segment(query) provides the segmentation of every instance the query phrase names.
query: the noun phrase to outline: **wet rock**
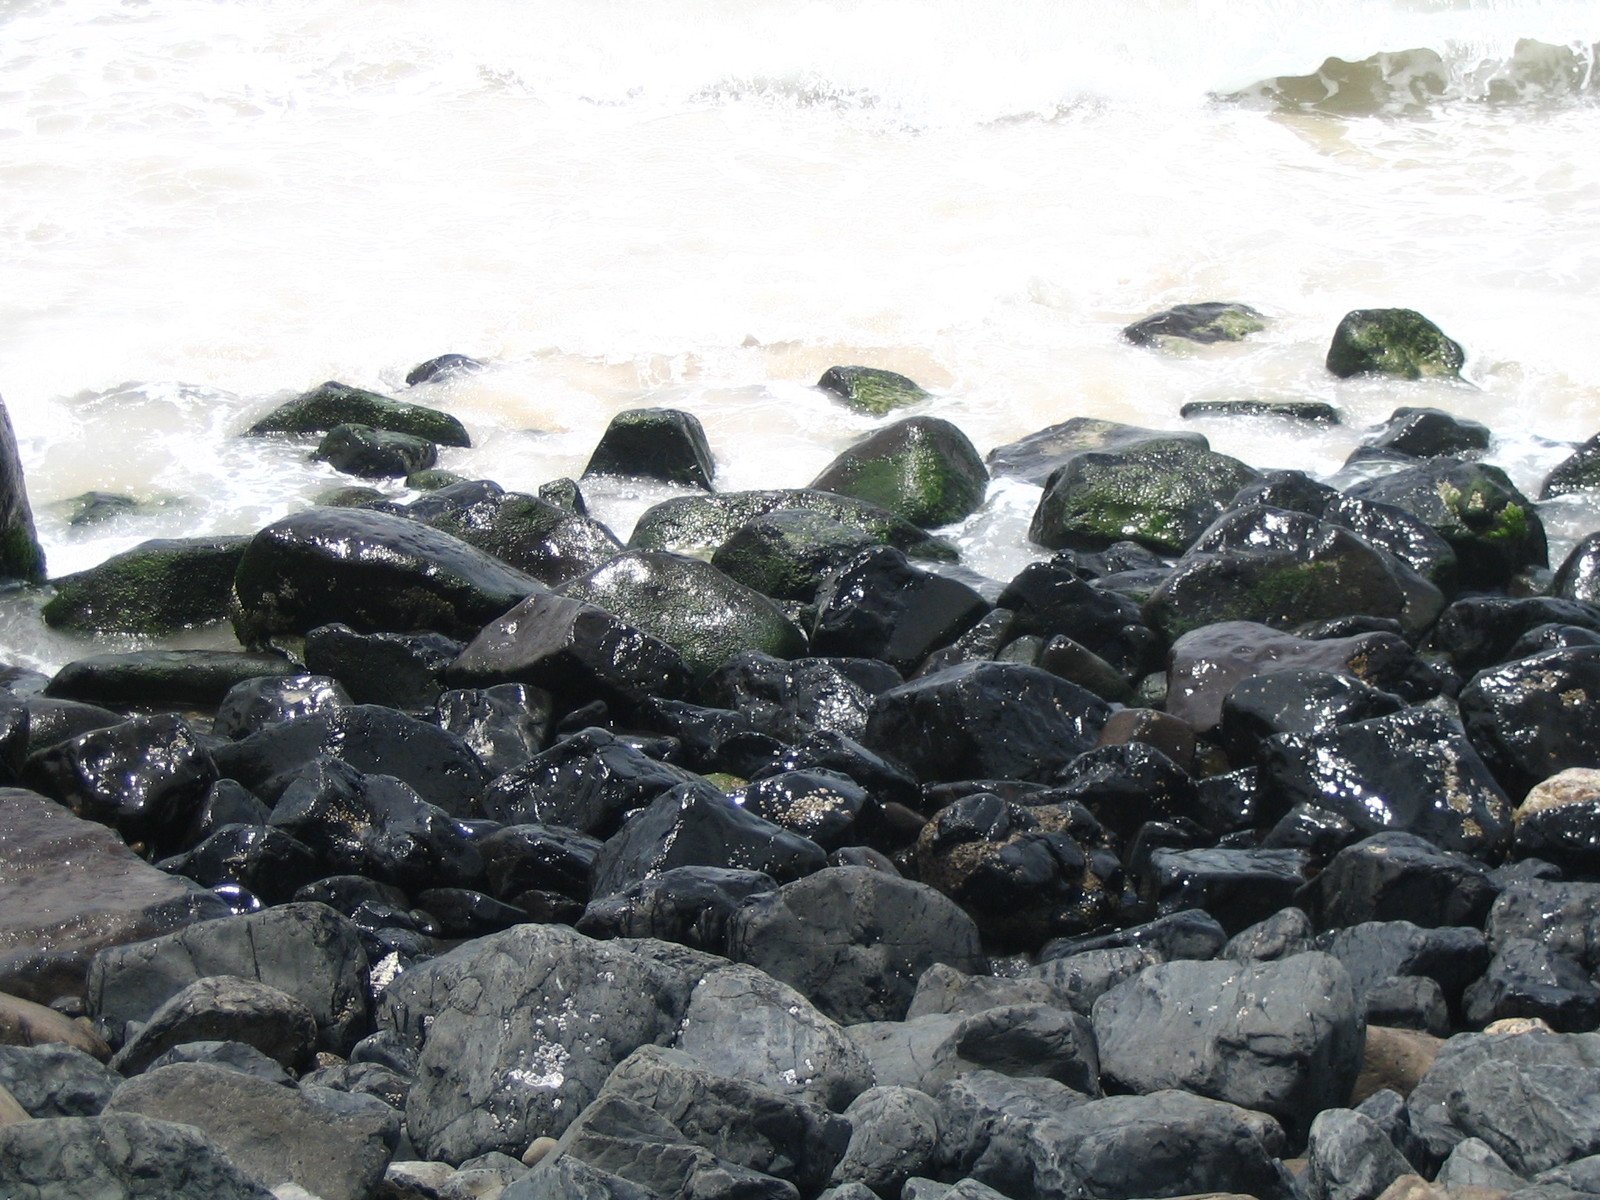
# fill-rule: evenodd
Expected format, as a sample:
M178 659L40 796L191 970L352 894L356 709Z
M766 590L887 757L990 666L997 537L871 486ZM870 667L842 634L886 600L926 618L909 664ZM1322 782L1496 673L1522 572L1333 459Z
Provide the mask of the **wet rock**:
M288 516L258 532L246 547L235 582L234 630L246 645L258 644L280 633L304 633L320 625L342 623L362 632L434 630L450 636L469 637L542 586L538 581L461 540L404 517L374 511L316 508Z
M113 1069L129 1076L142 1072L169 1049L188 1042L205 1041L241 1042L253 1047L288 1069L301 1069L310 1059L316 1043L317 1025L311 1010L295 997L260 981L228 976L211 976L194 981L163 1003L110 1061Z
M1290 904L1309 875L1309 857L1302 851L1287 849L1238 849L1217 847L1186 850L1158 850L1151 854L1142 883L1143 894L1161 915L1200 907L1214 916L1228 933L1238 933Z
M1051 474L1077 456L1087 452L1135 449L1154 445L1179 444L1206 449L1210 446L1203 434L1190 431L1156 431L1091 417L1076 417L996 448L986 458L992 475L1018 477L1043 488Z
M1320 516L1325 521L1348 529L1372 545L1391 554L1428 580L1446 596L1454 595L1460 581L1458 556L1449 542L1429 524L1406 509L1395 505L1335 492L1320 509Z
M1544 1020L1553 1029L1562 1032L1592 1031L1600 1021L1600 990L1591 980L1588 973L1576 962L1535 941L1523 938L1509 938L1497 942L1495 954L1484 974L1466 990L1463 998L1464 1014L1470 1024L1480 1027L1508 1017L1535 1017Z
M797 657L805 650L805 637L768 598L737 583L706 562L666 553L638 550L626 552L597 569L561 585L565 596L606 609L620 620L659 639L678 652L692 675L702 678L742 651L754 650L780 657Z
M0 401L0 578L30 583L43 582L46 573L45 557L36 535L13 428L5 405Z
M770 775L728 793L729 799L744 810L809 839L831 852L852 839L858 818L872 807L868 792L848 777L829 771L792 771Z
M733 492L672 498L651 507L637 521L628 544L635 549L710 557L746 523L780 509L812 511L846 526L865 530L879 543L897 548L914 558L955 561L954 547L889 511L869 502L812 489L799 488Z
M1159 347L1166 339L1173 338L1203 344L1240 341L1266 327L1264 315L1247 305L1235 302L1206 302L1178 305L1141 319L1123 329L1123 336L1135 345Z
M874 1079L879 1086L910 1087L929 1094L958 1074L960 1065L955 1051L955 1034L966 1018L957 1014L930 1014L905 1021L876 1021L851 1024L845 1032L869 1062Z
M425 889L415 895L415 906L434 920L440 936L448 940L474 938L497 932L527 920L528 914L521 909L469 888L442 887Z
M1573 454L1556 465L1545 478L1540 491L1540 499L1549 499L1557 496L1583 492L1600 486L1600 434L1580 445Z
M1349 496L1394 505L1408 511L1438 532L1456 550L1463 579L1490 586L1504 584L1525 567L1547 565L1546 533L1533 505L1510 481L1502 469L1443 456L1348 488Z
M863 741L867 747L895 758L924 781L999 778L1047 782L1078 753L1091 749L1111 709L1091 692L1035 668L1006 663L970 663L946 669L884 692L875 698Z
M148 541L112 557L92 568L53 580L55 594L41 609L45 622L53 627L79 630L158 634L226 618L234 577L247 537L214 537Z
M1406 832L1381 832L1341 850L1304 893L1301 902L1323 928L1354 925L1369 921L1405 920L1422 927L1482 926L1500 890L1487 867L1466 855L1444 851L1422 837Z
M1347 1103L1358 1067L1364 1025L1357 996L1343 966L1329 955L1313 952L1266 964L1174 962L1154 966L1105 993L1094 1005L1093 1018L1104 1078L1124 1089L1144 1093L1175 1087L1268 1113L1293 1130L1306 1131L1318 1111Z
M133 1200L276 1200L272 1191L232 1161L232 1157L196 1128L128 1113L27 1122L0 1128L0 1188L12 1195L46 1198L104 1195Z
M334 758L365 774L394 776L412 788L426 801L454 815L464 815L490 778L476 757L460 739L435 725L377 705L357 705L309 713L262 730L217 751L219 767L229 776L263 795L276 797L305 767L320 758Z
M1600 533L1588 535L1577 543L1557 569L1550 588L1552 596L1593 604L1600 600Z
M1048 562L1030 564L1009 582L997 601L999 607L1015 614L1009 635L1035 634L1048 639L1065 635L1131 678L1155 667L1161 644L1156 633L1143 622L1138 605L1125 597L1089 585L1075 572L1072 562L1060 555Z
M341 473L371 479L404 477L433 466L437 458L437 447L426 439L357 423L339 424L326 433L311 455L312 461L325 462Z
M48 696L107 706L184 707L210 707L219 703L233 686L251 677L294 673L294 665L273 654L207 650L148 650L93 655L67 663L51 680L46 690Z
M975 447L955 425L939 418L923 416L904 419L878 430L839 454L810 485L812 489L848 496L880 506L921 527L948 525L971 514L982 504L989 476Z
M1374 437L1365 444L1381 449L1396 451L1405 455L1421 458L1471 453L1488 449L1491 433L1489 426L1434 408L1401 407L1396 409Z
M457 689L442 693L436 704L436 720L440 727L462 739L494 777L522 766L542 750L549 740L553 706L550 693L528 684L507 683L479 689Z
M317 1021L319 1046L338 1052L346 1050L366 1031L367 959L354 925L325 905L295 903L223 921L205 921L160 937L100 951L91 965L86 994L89 1011L121 1038L128 1022L146 1022L165 1002L199 978L229 974L263 983L292 995L308 1007Z
M708 702L740 712L757 728L784 743L797 743L816 730L827 730L857 739L864 733L873 697L901 683L900 675L887 665L864 659L806 658L788 661L755 652L738 655L706 679L702 691Z
M489 480L459 482L439 489L407 506L404 514L478 548L550 586L598 567L623 550L611 531L585 514L534 495L507 491Z
M606 842L594 864L593 891L599 897L613 895L646 878L683 866L712 866L760 871L783 883L824 868L827 853L810 840L745 811L704 781L681 784L656 799Z
M1306 1154L1308 1165L1305 1181L1308 1195L1316 1200L1376 1200L1396 1179L1413 1172L1412 1166L1380 1128L1370 1119L1351 1109L1335 1108L1320 1113L1311 1125Z
M620 892L591 901L576 928L593 938L644 937L679 943L704 951L720 954L725 944L727 921L734 910L749 896L775 890L778 885L771 877L759 871L705 866L678 867L638 881Z
M456 418L435 409L399 401L371 392L330 381L276 408L255 422L245 431L247 435L326 433L343 424L358 423L378 429L407 434L446 446L467 447L471 442L466 430Z
M930 1014L971 1014L1009 1005L1045 1005L1076 1010L1071 991L1037 975L1013 977L980 975L967 975L942 963L934 963L919 978L916 991L907 1012L907 1020Z
M1222 513L1227 502L1258 473L1240 461L1193 444L1168 441L1133 449L1086 452L1075 457L1051 475L1030 526L1029 538L1049 548L1099 549L1128 539L1163 554L1181 554Z
M1046 938L1090 930L1111 921L1119 911L1122 882L1121 865L1099 826L1082 810L1070 805L1025 807L1007 803L994 794L979 793L948 804L924 826L914 846L917 876L962 906L986 936L1008 943L1035 945Z
M740 583L774 599L811 603L827 575L879 541L865 530L839 522L821 513L800 509L778 509L756 517L735 530L711 557L712 565Z
M960 1068L994 1070L1014 1077L1051 1079L1090 1097L1100 1095L1100 1071L1095 1034L1087 1019L1074 1012L1046 1004L1023 1004L992 1008L964 1017L953 1034L953 1048Z
M824 1014L841 1023L902 1019L921 973L934 962L943 962L969 972L979 970L982 961L977 930L968 916L933 888L859 866L825 869L766 895L753 897L731 915L728 927L728 954L734 961L748 963L805 994Z
M1600 770L1575 767L1560 772L1533 787L1513 815L1515 852L1522 857L1532 857L1551 862L1571 872L1585 875L1600 872Z
M1357 374L1376 373L1414 380L1426 377L1457 378L1465 357L1463 349L1420 313L1407 309L1370 309L1351 311L1341 320L1327 352L1326 369L1343 379Z
M364 1200L381 1179L399 1134L397 1115L381 1102L316 1088L286 1088L233 1070L202 1064L179 1064L148 1072L120 1086L107 1107L107 1114L128 1113L195 1127L244 1170L274 1188L292 1182L324 1200Z
M782 742L757 730L743 714L728 708L711 708L674 700L646 699L633 714L641 729L656 733L673 748L662 753L686 767L707 774L722 774L734 781L743 780L764 771L786 750Z
M1245 929L1230 938L1223 951L1225 957L1243 962L1258 961L1274 961L1313 949L1312 938L1313 930L1309 916L1301 909L1289 906Z
M643 408L624 410L612 418L583 471L584 478L612 475L654 479L675 484L711 490L715 469L713 457L702 426L693 414L675 409Z
M1447 653L1464 676L1506 662L1521 639L1542 626L1554 624L1600 633L1600 606L1552 597L1508 597L1481 595L1466 597L1453 603L1445 610L1429 639L1430 648Z
M1463 724L1485 762L1511 795L1525 795L1531 787L1570 767L1588 767L1600 760L1600 647L1581 647L1548 652L1480 672L1463 690L1459 697Z
M1336 812L1367 834L1396 829L1417 834L1441 848L1482 856L1495 853L1510 832L1511 807L1507 797L1458 726L1439 712L1415 707L1390 716L1349 724L1316 734L1281 734L1263 743L1261 762L1264 781L1283 804L1308 803Z
M1215 918L1201 910L1188 910L1163 916L1145 923L1101 933L1053 940L1040 950L1040 963L1058 959L1075 960L1088 953L1122 949L1136 950L1152 955L1155 962L1178 960L1210 960L1220 955L1229 937ZM1119 957L1112 960L1119 974L1131 959Z
M149 1070L184 1063L200 1063L213 1065L251 1075L280 1086L295 1087L295 1079L285 1067L252 1045L239 1041L202 1040L180 1043L165 1051L149 1064Z
M1519 1191L1526 1186L1526 1181L1510 1169L1499 1155L1480 1138L1467 1138L1457 1144L1438 1171L1436 1185L1455 1193L1468 1188L1485 1188L1507 1193Z
M353 702L340 684L328 677L302 674L257 677L242 681L228 690L217 709L212 731L215 735L237 740L271 726L302 716L350 706Z
M306 669L313 674L337 680L356 704L376 704L417 712L433 708L443 690L442 675L464 648L462 643L438 634L359 633L344 624L333 624L308 631L303 654Z
M1189 401L1179 409L1179 416L1187 420L1202 417L1239 417L1254 418L1265 417L1324 426L1335 426L1343 423L1338 409L1326 402L1302 400L1243 399Z
M158 862L159 869L191 880L208 889L228 882L244 888L268 904L287 902L297 889L326 873L311 848L286 832L266 825L267 815L264 810L258 822L225 824L217 828L189 850Z
M409 387L425 383L445 382L478 372L485 368L483 363L466 355L455 353L447 353L427 360L412 368L405 377L405 382Z
M932 652L956 639L989 610L989 603L965 584L912 566L902 553L890 547L872 547L829 574L817 596L817 615L810 639L818 654L878 659L903 672L911 670Z
M845 775L863 786L882 805L897 804L916 809L922 803L922 793L914 780L903 768L843 735L818 729L779 756L763 773L793 770L826 770ZM884 815L888 816L892 810L886 808Z
M1421 976L1395 976L1371 986L1365 995L1364 1012L1368 1025L1409 1030L1419 1030L1440 1038L1448 1037L1451 1026L1451 1016L1442 989L1435 980Z
M483 858L488 890L497 898L526 909L530 897L564 896L580 904L588 898L590 877L602 842L565 827L534 824L513 824L502 827L475 843Z
M1486 929L1493 944L1498 948L1516 939L1531 939L1593 971L1600 968L1600 883L1547 881L1535 879L1521 879L1509 883L1491 909Z
M1146 822L1178 820L1193 817L1199 805L1193 780L1160 751L1144 743L1132 742L1120 745L1100 746L1084 752L1058 771L1049 795L1053 803L1074 802L1086 808L1101 824L1119 836L1130 837Z
M115 725L127 719L125 715L106 708L75 701L51 698L40 694L48 682L47 676L39 679L40 692L5 698L6 712L5 756L9 769L15 774L28 756L82 733ZM17 740L19 734L22 741L19 758Z
M1472 927L1422 928L1405 921L1367 922L1326 933L1317 938L1317 947L1336 958L1345 966L1358 1000L1374 987L1396 976L1426 976L1439 984L1448 1003L1457 1003L1465 986L1480 975L1489 962L1489 949L1482 932Z
M63 1044L53 1043L33 1046L0 1045L0 1086L31 1116L37 1119L60 1117L86 1117L98 1115L122 1079L82 1050Z
M1230 690L1222 701L1220 736L1234 762L1253 762L1262 741L1279 733L1315 734L1342 725L1395 713L1405 706L1402 700L1347 674L1335 671L1301 668L1268 671L1247 677Z
M818 388L833 395L848 408L874 416L884 416L895 409L919 403L929 398L929 394L909 378L884 369L862 366L833 366L826 370L816 384Z
M874 1087L855 1099L845 1113L852 1130L847 1150L833 1172L834 1184L858 1183L880 1194L894 1194L910 1177L924 1174L933 1163L940 1144L942 1117L939 1105L927 1094L907 1087Z

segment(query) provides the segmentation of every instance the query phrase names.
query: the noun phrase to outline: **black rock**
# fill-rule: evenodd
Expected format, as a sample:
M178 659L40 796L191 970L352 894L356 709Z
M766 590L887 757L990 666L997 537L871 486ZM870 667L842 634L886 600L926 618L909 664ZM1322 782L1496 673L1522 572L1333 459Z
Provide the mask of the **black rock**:
M822 513L801 509L778 509L753 518L733 532L711 556L712 565L740 583L774 599L811 603L828 574L879 541L864 529L844 524Z
M362 632L430 630L466 638L543 586L538 581L458 539L413 520L373 511L316 507L290 516L259 531L246 548L235 583L234 628L245 645L258 644L280 633L303 633L322 624L343 623Z
M1234 935L1224 948L1222 956L1242 962L1278 960L1313 949L1311 920L1302 909L1289 906Z
M1510 882L1492 907L1486 929L1494 945L1499 947L1517 939L1531 939L1551 950L1574 960L1590 971L1600 969L1600 883L1526 879Z
M987 457L988 468L995 476L1016 476L1042 488L1053 473L1079 455L1094 451L1126 450L1157 445L1176 444L1208 449L1209 443L1203 434L1190 431L1156 431L1096 418L1076 417L992 450Z
M524 823L507 825L482 838L476 845L483 857L488 888L496 898L510 902L530 892L559 894L580 902L588 898L593 867L602 843L597 839L560 826Z
M308 631L304 646L304 665L310 673L336 680L356 704L378 704L414 712L433 708L444 688L442 677L445 669L462 653L462 643L438 634L358 633L344 624L331 624Z
M1070 960L1095 952L1124 949L1140 950L1154 956L1155 961L1194 960L1209 960L1220 956L1229 937L1215 918L1201 910L1192 909L1163 916L1146 923L1106 932L1053 940L1040 950L1039 961Z
M1365 373L1380 373L1413 380L1425 377L1457 378L1465 357L1463 349L1420 313L1407 309L1373 309L1351 311L1341 320L1327 352L1327 370L1342 378Z
M1490 428L1480 422L1458 417L1441 409L1431 408L1400 407L1396 409L1369 445L1421 458L1468 453L1488 449L1491 437Z
M1429 640L1430 647L1448 654L1465 677L1510 659L1512 650L1525 635L1544 625L1556 623L1600 633L1600 605L1553 597L1469 596L1453 603L1444 611Z
M1459 583L1459 564L1456 552L1449 541L1426 522L1403 507L1360 497L1334 493L1320 510L1320 516L1326 522L1347 528L1372 545L1391 554L1430 581L1447 596L1453 595Z
M483 369L484 364L468 356L457 353L447 353L425 361L411 369L405 377L405 382L409 387L424 383L443 381L464 375L471 374Z
M495 933L527 920L528 916L523 910L477 891L465 888L444 887L426 889L415 894L415 905L433 919L442 938L453 940L463 940Z
M1234 762L1253 762L1261 741L1280 733L1313 734L1341 725L1391 714L1404 707L1404 701L1347 674L1324 670L1292 668L1283 670L1271 670L1245 678L1228 693L1222 702L1220 736Z
M1364 998L1372 988L1396 976L1426 976L1438 983L1448 1003L1457 1004L1466 985L1481 974L1489 959L1489 945L1480 930L1464 927L1424 929L1405 921L1367 922L1322 934L1317 938L1317 947L1339 959L1349 973L1357 998Z
M456 418L434 409L399 401L371 392L331 381L276 408L250 426L245 432L249 435L276 433L327 433L339 425L355 423L415 436L441 445L467 447L471 442L466 430Z
M1444 851L1423 838L1407 832L1381 832L1340 850L1302 896L1301 903L1322 928L1354 925L1369 921L1408 921L1421 927L1482 926L1500 889L1485 865L1463 854Z
M1073 563L1059 555L1047 563L1031 563L1009 582L996 603L1015 614L1009 635L1035 634L1047 639L1064 634L1131 678L1154 668L1161 648L1159 636L1143 622L1138 605L1125 597L1089 585L1076 573Z
M1178 305L1141 319L1123 329L1123 336L1135 345L1159 345L1164 339L1175 338L1202 344L1239 341L1265 328L1266 317L1249 306L1235 302L1206 302Z
M267 904L287 902L299 888L325 873L312 849L283 830L267 826L265 810L258 822L221 824L190 849L156 864L163 870L191 879L207 888L230 882L244 887Z
M1545 860L1578 875L1592 876L1600 872L1600 785L1600 774L1589 768L1570 768L1546 780L1532 789L1514 814L1514 851L1519 856Z
M1600 632L1575 626L1556 623L1547 623L1533 628L1518 638L1507 653L1507 660L1526 658L1548 651L1600 646Z
M704 866L677 867L641 880L619 892L592 900L577 925L579 931L596 938L655 938L718 954L725 946L727 921L734 910L749 896L774 891L778 885L769 875L753 870Z
M1161 915L1199 908L1214 916L1229 934L1237 933L1290 905L1309 874L1309 855L1294 849L1231 849L1219 847L1153 851L1142 882L1142 893Z
M1324 426L1335 426L1343 423L1338 408L1325 402L1305 400L1244 399L1194 401L1185 403L1179 410L1180 417L1187 420L1199 417L1235 417L1256 418L1265 417Z
M325 434L311 456L314 461L325 462L342 473L370 479L405 477L433 466L437 457L437 448L432 442L409 434L374 428L366 424L348 423L336 426Z
M729 799L744 810L812 840L827 852L855 840L856 823L865 810L870 820L872 803L867 790L847 776L827 771L790 771L766 776L728 793Z
M779 740L756 730L744 714L729 708L711 708L675 700L647 699L634 713L637 724L672 741L675 747L664 756L702 773L724 773L740 779L747 778L771 764L786 748Z
M489 480L459 482L436 490L408 505L405 514L471 545L551 586L568 578L595 569L623 550L611 531L582 512L533 495L506 491Z
M1190 776L1154 747L1137 741L1116 745L1101 746L1081 754L1058 771L1048 794L1051 802L1071 801L1083 805L1100 823L1120 836L1129 837L1145 822L1195 817L1198 803L1195 785Z
M297 669L287 660L270 653L245 653L216 650L149 650L93 655L70 662L53 676L45 692L49 696L111 706L180 707L210 707L218 704L232 687L247 679L274 674L291 675Z
M543 749L549 739L553 704L548 692L528 684L507 683L480 689L459 689L446 692L438 698L435 716L440 727L462 739L492 775L501 775L524 764Z
M1542 1019L1559 1032L1592 1032L1600 1021L1600 990L1577 962L1535 941L1523 938L1509 938L1497 942L1496 951L1483 976L1466 989L1463 999L1464 1016L1470 1024L1480 1027L1504 1018L1525 1017Z
M979 454L961 430L944 419L924 416L907 418L881 428L837 456L810 485L812 489L848 496L878 505L921 527L937 527L963 519L982 505L989 477Z
M4 404L0 401L0 579L32 583L43 582L46 573L45 558L36 535L13 428Z
M1550 589L1553 596L1592 604L1600 600L1600 533L1588 535L1577 543L1556 570Z
M296 1080L285 1067L254 1046L240 1041L216 1040L201 1040L180 1043L165 1051L148 1066L152 1070L182 1063L205 1063L252 1075L281 1086L294 1087Z
M818 654L879 659L904 673L915 667L930 653L956 639L989 610L989 603L965 584L912 566L902 553L888 546L868 548L827 576L817 597L817 615L810 639Z
M614 416L595 448L583 473L584 477L615 475L655 479L670 483L710 490L716 467L703 428L694 414L674 409L644 408L625 410Z
M1459 698L1463 723L1471 740L1491 770L1512 795L1521 796L1536 784L1568 768L1592 766L1600 761L1600 646L1547 652L1480 672L1463 690Z
M537 491L538 498L556 506L584 516L588 516L588 505L577 482L569 477L560 477L540 485Z
M894 409L918 403L929 398L929 394L912 380L894 372L866 366L833 366L826 370L816 384L818 388L835 396L848 408L874 416L883 416Z
M107 708L71 700L57 699L38 694L29 694L14 701L26 715L23 725L23 758L60 743L79 734L121 723L126 717ZM14 753L16 746L8 741L8 753ZM21 765L12 757L13 768Z
M54 627L82 630L158 634L226 618L234 577L247 537L215 537L147 541L92 568L51 581L56 593L41 609L45 622Z
M1440 1038L1449 1036L1451 1025L1450 1012L1442 989L1438 982L1426 976L1394 976L1370 986L1365 993L1364 1011L1368 1026L1418 1030Z
M28 1114L36 1119L58 1117L85 1117L98 1115L121 1080L119 1076L80 1049L57 1042L31 1046L0 1045L0 1085Z
M314 713L323 713L350 706L353 702L340 684L329 677L298 674L255 677L236 684L225 695L217 709L212 731L215 735L237 740L276 724Z
M870 659L837 659L817 656L787 661L751 651L736 656L704 681L701 692L708 703L740 712L755 728L784 743L799 742L815 731L824 730L854 739L863 736L873 697L903 682L891 667Z
M1573 454L1554 467L1544 480L1540 492L1540 499L1549 499L1557 496L1587 491L1600 485L1600 434L1579 446Z

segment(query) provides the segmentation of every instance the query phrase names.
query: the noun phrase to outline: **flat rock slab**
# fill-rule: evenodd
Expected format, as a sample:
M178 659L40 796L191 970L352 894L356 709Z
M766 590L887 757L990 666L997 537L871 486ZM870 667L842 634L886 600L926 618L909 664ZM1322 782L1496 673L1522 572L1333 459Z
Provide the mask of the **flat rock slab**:
M139 858L106 826L78 818L62 806L34 792L0 788L0 990L42 1003L80 992L93 955L102 948L152 938L202 919L229 915L221 899L188 881L159 871Z

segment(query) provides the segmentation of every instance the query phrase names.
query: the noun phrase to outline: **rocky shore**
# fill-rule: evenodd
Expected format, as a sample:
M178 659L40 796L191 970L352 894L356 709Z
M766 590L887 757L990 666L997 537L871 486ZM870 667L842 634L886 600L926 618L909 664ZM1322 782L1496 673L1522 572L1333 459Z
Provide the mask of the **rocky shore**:
M1564 1200L1600 1192L1600 532L1551 564L1538 501L1600 485L1600 437L1575 449L1531 498L1492 465L1493 431L1443 410L1405 406L1408 379L1457 377L1465 352L1420 313L1382 308L1348 314L1329 344L1330 372L1393 377L1397 406L1333 483L1220 455L1193 430L1149 430L1078 416L982 455L914 381L873 367L833 367L817 386L883 423L804 488L717 492L715 454L692 414L643 408L616 417L584 474L648 477L685 490L644 513L626 544L586 511L581 477L522 494L437 469L436 448L471 443L450 414L331 382L267 414L241 436L293 439L355 480L406 480L410 503L358 482L249 536L149 542L86 572L46 580L9 424L0 420L0 577L50 590L43 617L60 628L148 637L227 620L239 649L99 653L45 676L18 666L0 670L0 1195L17 1200L557 1200L1112 1200L1233 1193L1275 1200ZM1029 533L1041 556L1009 581L976 575L936 531L975 512L998 476L1043 488ZM1249 338L1268 318L1239 303L1186 304L1129 326L1130 353ZM1237 412L1319 423L1341 419L1329 405L1239 400ZM477 366L450 354L417 367L408 384Z

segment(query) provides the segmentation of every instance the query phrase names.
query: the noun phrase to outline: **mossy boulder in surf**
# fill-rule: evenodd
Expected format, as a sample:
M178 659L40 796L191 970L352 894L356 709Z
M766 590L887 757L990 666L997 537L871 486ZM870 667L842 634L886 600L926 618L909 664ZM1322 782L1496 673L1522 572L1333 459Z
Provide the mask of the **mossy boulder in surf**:
M1147 446L1177 443L1209 449L1209 441L1197 431L1169 431L1153 430L1098 418L1075 417L994 449L987 455L988 468L993 476L1014 476L1043 487L1053 473L1081 454L1096 451L1130 450Z
M57 593L41 610L45 621L53 627L81 630L157 634L226 618L235 574L249 539L246 535L225 537L151 540L91 568L53 581Z
M1412 380L1437 377L1457 378L1465 357L1462 347L1443 333L1431 320L1410 309L1372 309L1351 311L1339 323L1326 356L1327 370L1342 378L1369 373L1385 374Z
M712 565L741 583L773 599L812 602L827 575L877 542L870 533L816 512L799 509L779 509L750 520L731 535L711 558Z
M1078 454L1050 478L1030 525L1030 538L1051 549L1101 550L1119 541L1132 541L1163 554L1181 554L1218 517L1239 489L1260 475L1241 461L1188 442L1162 441L1126 450Z
M622 546L605 526L581 513L530 494L506 491L490 480L460 482L434 491L409 505L406 514L455 537L551 585L594 569L623 550Z
M326 462L340 472L364 478L393 478L404 477L432 466L436 460L438 450L431 441L409 434L374 428L364 424L346 422L327 432L311 456L314 461Z
M710 491L716 466L702 425L693 414L675 409L643 408L621 411L612 420L591 455L583 477L611 475L654 479Z
M1205 302L1179 305L1136 321L1123 330L1124 338L1135 345L1158 346L1169 338L1204 344L1240 341L1251 334L1262 331L1267 325L1263 315L1247 305L1235 302Z
M43 581L46 572L44 555L37 538L25 488L23 474L14 433L5 405L0 401L0 580Z
M1220 399L1187 402L1181 407L1179 415L1185 419L1208 417L1267 417L1318 425L1332 426L1341 424L1341 416L1335 407L1325 402L1304 400Z
M356 423L422 438L440 445L462 447L471 446L470 436L459 420L439 410L395 400L377 393L330 381L272 410L245 430L248 435L327 433L341 424Z
M864 366L833 366L818 379L817 387L836 396L846 407L874 416L884 416L895 409L915 404L930 398L930 394L908 377L890 371Z
M881 429L844 451L811 483L813 488L874 503L921 527L933 527L948 524L968 516L982 504L989 476L975 447L960 429L943 419L923 416L907 418Z

